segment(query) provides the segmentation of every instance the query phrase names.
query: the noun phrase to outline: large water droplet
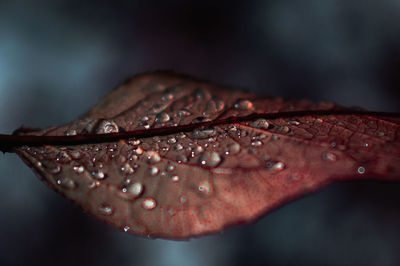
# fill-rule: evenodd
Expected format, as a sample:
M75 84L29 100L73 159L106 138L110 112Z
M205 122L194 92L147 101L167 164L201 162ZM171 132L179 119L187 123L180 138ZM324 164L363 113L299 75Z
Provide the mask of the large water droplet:
M156 116L155 121L159 123L165 123L169 121L170 121L170 117L168 113L167 113L164 112L160 113Z
M108 216L112 215L114 210L113 209L110 205L106 204L101 204L98 208L99 212L103 215Z
M156 200L150 197L146 197L146 199L145 197L142 203L142 207L146 210L150 210L154 209L157 205L157 204Z
M206 128L200 129L198 128L193 131L192 138L199 139L203 139L215 136L216 135L216 131L215 128Z
M144 187L141 183L137 182L134 182L122 188L119 195L123 198L126 199L133 199L139 197L142 193L144 189Z
M147 151L146 156L147 159L149 163L154 164L159 163L161 160L161 158L158 152L154 151Z
M252 110L254 107L253 103L250 100L246 99L240 99L234 104L234 108L240 110Z
M257 128L263 129L267 129L269 128L269 124L267 120L262 118L260 119L255 120L257 121L252 122L252 124L251 125Z
M96 128L96 133L99 134L117 133L119 131L118 126L114 121L110 120L102 120L98 125L97 130Z
M225 151L225 154L229 155L230 154L234 155L235 154L239 153L241 148L240 149L240 145L238 143L234 143L227 146L227 147Z
M199 161L198 161L201 166L210 167L214 167L218 166L221 162L222 160L220 156L217 152L206 152L202 154L202 155L199 159Z

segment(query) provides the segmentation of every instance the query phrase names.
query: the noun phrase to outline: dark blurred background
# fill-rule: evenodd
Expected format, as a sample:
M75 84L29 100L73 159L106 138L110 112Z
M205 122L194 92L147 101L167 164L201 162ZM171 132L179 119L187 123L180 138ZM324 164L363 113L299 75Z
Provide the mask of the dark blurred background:
M312 100L334 101L345 106L356 106L379 111L400 111L400 1L396 0L254 1L235 3L231 1L74 1L38 0L34 1L0 0L0 133L10 133L19 126L42 127L67 123L86 111L110 90L127 77L148 70L169 69L237 87L246 88L260 94ZM395 183L360 182L334 185L320 192L285 206L251 225L227 229L223 234L182 242L144 239L122 233L90 217L37 180L31 171L13 154L0 155L0 265L244 265L400 265L400 185Z

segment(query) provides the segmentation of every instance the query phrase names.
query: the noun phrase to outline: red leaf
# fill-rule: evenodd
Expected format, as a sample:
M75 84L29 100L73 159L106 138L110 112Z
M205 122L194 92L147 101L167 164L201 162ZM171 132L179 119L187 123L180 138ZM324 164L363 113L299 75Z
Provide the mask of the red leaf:
M19 130L15 136L8 136L8 144L3 144L2 150L13 149L48 185L100 219L124 230L139 235L177 239L217 232L230 225L250 222L288 201L320 188L334 180L373 178L385 180L400 178L400 120L397 114L375 113L343 108L331 103L312 103L305 101L289 101L278 98L265 98L177 75L168 73L153 73L135 77L112 92L83 117L65 126L49 128L41 131Z

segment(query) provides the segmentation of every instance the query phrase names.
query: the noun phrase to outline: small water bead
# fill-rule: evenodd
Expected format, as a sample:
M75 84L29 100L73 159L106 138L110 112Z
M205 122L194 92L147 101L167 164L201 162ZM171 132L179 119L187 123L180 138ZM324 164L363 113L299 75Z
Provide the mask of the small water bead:
M202 146L198 145L194 148L193 147L193 152L192 150L193 155L196 155L194 156L201 154L204 150Z
M280 171L285 169L285 167L286 167L284 163L279 161L278 162L268 161L266 164L266 166L272 170L276 171Z
M285 134L290 132L290 128L287 126L283 126L279 128L279 131L283 133L285 133Z
M139 119L141 123L142 122L146 122L150 120L150 118L148 116L144 116Z
M83 173L85 169L84 168L82 165L76 165L78 166L74 166L73 169L76 174L81 174Z
M199 163L201 166L210 167L214 167L218 166L221 162L222 160L220 155L216 152L210 152L210 151L202 154L202 155L199 159Z
M255 140L251 142L251 145L254 147L259 147L263 145L263 142L259 140Z
M179 155L177 160L179 164L184 163L185 163L189 160L188 159L186 155Z
M168 210L168 214L171 216L175 216L177 212L176 208L172 207L169 207Z
M120 169L122 173L129 174L133 174L134 172L134 170L129 163L125 163L121 168L122 169Z
M268 120L260 118L262 119L257 119L257 120L251 123L251 125L257 128L264 129L268 129L270 125L269 126Z
M169 121L171 120L169 119L171 119L169 114L164 112L160 113L156 116L155 121L159 123L165 123Z
M205 88L197 88L194 93L196 99L198 100L202 100L209 99L211 96L209 91L204 89Z
M178 175L175 175L171 177L171 180L174 182L178 182L180 179Z
M220 100L212 100L208 102L206 107L206 111L211 113L215 113L219 112L223 110L225 106L224 102Z
M330 152L329 153L323 154L323 159L327 160L331 162L335 162L337 159L337 157L334 153Z
M169 163L166 165L166 171L169 172L173 171L175 168L175 166Z
M79 159L81 155L79 151L75 150L71 150L70 149L69 154L73 159Z
M96 128L96 133L99 134L104 134L115 133L119 132L119 130L118 126L114 121L110 120L102 120L98 125L97 130Z
M234 104L234 108L240 110L250 110L254 108L254 106L252 102L250 100L246 99L240 99Z
M92 172L92 175L95 179L102 180L106 178L107 174L100 170L96 170Z
M101 184L102 183L98 180L91 182L88 187L90 189L94 189L100 186Z
M177 141L175 137L172 137L168 139L167 142L169 144L175 144Z
M139 155L143 154L144 150L140 147L137 148L133 151L138 155Z
M56 161L63 164L68 163L71 161L71 158L67 152L63 151L61 152L59 152L56 157Z
M155 176L159 173L159 169L157 167L154 166L150 167L149 172L149 173L151 176Z
M62 178L64 179L60 179L55 182L61 187L69 190L73 190L77 188L77 185L72 179L68 178Z
M173 149L177 151L179 151L183 149L183 145L182 145L178 143L179 144L174 145Z
M363 166L359 166L357 170L357 171L359 174L363 174L367 171L366 170Z
M149 163L154 164L159 163L161 160L161 158L158 152L154 151L147 151L146 153L146 157Z
M179 111L178 110L177 115L179 117L187 117L192 115L192 113L185 109L183 109Z
M137 145L141 144L141 140L135 139L130 139L129 141L128 139L128 144L137 146Z
M144 186L139 182L133 182L135 183L131 183L121 189L120 194L120 196L126 199L134 199L138 197L142 194L144 190Z
M148 123L144 123L146 124L143 124L143 127L146 129L150 129L150 125Z
M103 215L108 216L112 215L114 211L112 207L110 205L106 204L102 204L98 207L98 211Z
M68 136L72 136L77 135L77 130L73 128L71 128L67 130L63 133Z
M150 197L146 197L142 202L142 207L146 210L151 210L155 208L156 208L157 204L157 203L155 199Z
M179 196L179 202L183 204L187 201L187 198L185 196L181 196L180 198Z
M198 128L193 131L192 138L199 139L203 139L212 137L216 135L216 131L215 128L208 128L200 129Z
M130 229L130 227L126 225L126 226L123 227L123 231L126 232L128 232Z
M296 120L290 120L292 121L288 121L288 124L297 126L300 125L300 122Z
M42 164L43 168L45 168L48 172L52 174L56 174L60 173L62 169L60 165L58 164L56 164L50 161L43 161Z
M202 182L198 187L198 191L203 194L209 194L211 190L210 185L208 182Z
M240 152L241 148L239 144L237 143L233 143L229 145L228 145L225 151L225 154L230 155L228 154L234 155Z

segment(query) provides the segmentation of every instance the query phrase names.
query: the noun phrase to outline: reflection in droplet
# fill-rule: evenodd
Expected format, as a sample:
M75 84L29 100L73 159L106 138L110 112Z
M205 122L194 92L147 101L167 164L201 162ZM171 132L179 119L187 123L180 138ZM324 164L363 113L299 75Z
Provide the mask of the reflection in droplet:
M120 192L120 196L126 199L133 199L139 197L142 193L144 189L144 186L139 182L134 182L122 188Z
M243 110L250 110L254 108L254 106L252 102L250 100L246 99L240 99L234 104L234 108L236 109Z
M118 126L114 121L110 120L102 120L98 125L96 131L97 134L101 134L116 133L119 131Z
M147 159L149 163L154 164L155 164L161 161L161 158L158 152L154 151L147 151L146 156Z
M146 210L150 210L154 209L157 205L157 203L154 199L150 197L146 197L146 199L145 197L142 203L142 207Z
M263 145L263 142L259 140L255 140L251 142L251 145L254 147L259 147Z
M216 152L206 152L202 154L202 155L199 159L199 163L201 166L210 167L214 167L218 166L221 162L222 160L220 155Z
M202 139L212 137L216 135L216 131L215 128L208 128L200 129L198 128L193 131L192 137L196 139Z
M155 121L159 123L165 123L169 121L170 121L170 117L168 113L167 113L164 112L160 113L156 116Z
M262 129L267 129L269 128L269 124L267 120L262 118L260 119L255 120L257 121L252 122L251 126L252 125L254 127Z
M98 208L99 211L102 215L109 216L113 214L113 210L111 206L107 204L101 204Z
M268 161L266 162L266 166L272 170L276 171L280 171L285 169L285 167L286 167L284 163L279 161L278 162Z

